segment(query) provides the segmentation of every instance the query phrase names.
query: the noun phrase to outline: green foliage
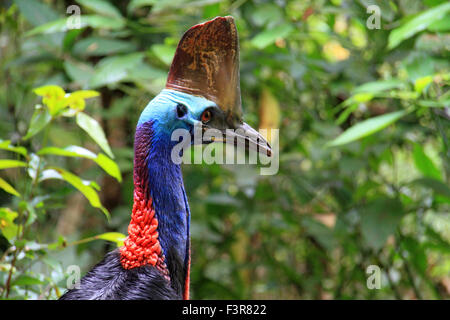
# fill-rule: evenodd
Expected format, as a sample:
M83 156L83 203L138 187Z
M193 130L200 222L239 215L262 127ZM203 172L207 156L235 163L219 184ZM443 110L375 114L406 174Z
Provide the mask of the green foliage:
M0 10L0 186L0 297L19 299L55 299L66 289L67 265L79 265L83 274L114 246L120 246L127 231L132 202L133 182L133 133L141 110L163 87L178 40L188 27L219 15L235 16L241 44L241 84L245 121L256 127L280 129L280 170L275 176L260 176L254 166L187 165L182 168L192 213L191 230L192 243L191 296L197 299L231 298L346 299L448 299L450 295L450 105L449 4L445 1L342 0L234 1L77 0L81 10L80 29L70 29L74 17L65 12L72 1L9 0ZM373 291L366 287L368 265L378 265L382 272L382 289ZM377 4L381 11L379 30L367 28L367 5Z
M20 179L16 179L21 185L23 191L19 191L4 179L0 178L0 188L19 199L10 204L17 208L15 212L8 208L0 208L0 227L1 233L11 246L4 252L2 260L12 259L2 274L5 284L2 293L7 298L12 291L19 293L21 287L36 286L47 286L54 287L56 292L60 291L53 279L38 279L25 269L18 275L13 276L16 260L22 255L22 264L28 260L33 262L45 259L48 252L42 249L38 257L33 254L29 254L27 244L33 233L32 229L37 223L37 210L41 211L41 217L47 209L44 201L50 199L52 190L48 188L44 181L55 179L65 181L83 194L87 199L92 207L100 209L109 220L110 215L107 209L102 205L98 192L100 188L96 182L84 180L77 175L57 166L49 165L51 155L90 159L96 163L108 174L115 178L120 182L121 176L120 170L116 163L107 156L101 153L97 155L88 149L73 145L62 148L51 146L46 146L48 139L48 133L55 122L68 118L76 117L77 124L92 136L99 146L112 156L112 152L101 128L98 122L83 112L86 105L85 100L99 95L97 91L87 90L82 90L67 94L61 87L54 85L49 85L33 89L34 94L42 97L42 101L45 106L37 105L25 135L16 141L16 145L12 145L10 140L2 140L0 149L14 152L22 160L6 159L0 159L0 169L24 168L22 172L18 172ZM105 233L88 239L89 241L98 239L111 241L120 244L124 236L120 233ZM30 144L23 146L19 144L26 144L27 140L37 135L41 130L45 130L38 148ZM61 247L57 245L36 244L38 247L53 250ZM84 239L75 244L89 242Z
M364 207L361 216L361 230L363 237L369 246L370 247L376 250L382 248L390 235L394 234L405 212L402 207L402 203L397 199L393 199L386 197L381 197L373 200Z
M79 112L76 116L76 122L80 128L82 128L109 156L113 158L113 155L108 143L105 135L101 127L97 121L83 112Z
M391 49L395 47L405 40L411 37L419 32L424 30L432 25L436 26L440 21L444 21L444 18L447 19L446 15L450 10L450 3L442 3L442 4L424 11L392 31L389 36L388 48ZM431 28L433 32L441 28L436 28Z
M13 239L17 234L18 230L18 226L14 223L14 221L18 215L18 213L13 211L8 208L0 208L0 228L5 238L9 240Z
M331 146L336 146L348 143L365 137L381 130L385 128L407 114L405 111L399 111L390 113L375 117L369 119L361 122L353 126L346 131L327 145Z
M9 193L18 197L20 197L20 194L7 182L4 179L0 178L0 188Z

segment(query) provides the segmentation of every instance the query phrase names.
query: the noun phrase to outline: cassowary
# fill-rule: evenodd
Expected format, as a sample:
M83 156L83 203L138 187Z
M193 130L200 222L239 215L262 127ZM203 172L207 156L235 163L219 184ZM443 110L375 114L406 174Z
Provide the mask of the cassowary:
M241 120L241 101L239 79L239 45L237 31L232 17L218 17L210 21L194 26L185 33L179 43L170 69L166 86L144 109L137 124L134 146L134 202L127 237L122 247L107 254L105 258L82 278L78 287L67 291L60 299L189 299L190 247L190 211L183 182L181 168L170 156L177 141L172 141L171 136L176 129L185 129L192 135L197 124L203 129L213 128L223 132L223 139L203 139L202 143L221 142L236 145L237 138L242 138L247 149L255 149L270 156L270 147L261 135ZM241 134L225 135L226 129L241 129Z

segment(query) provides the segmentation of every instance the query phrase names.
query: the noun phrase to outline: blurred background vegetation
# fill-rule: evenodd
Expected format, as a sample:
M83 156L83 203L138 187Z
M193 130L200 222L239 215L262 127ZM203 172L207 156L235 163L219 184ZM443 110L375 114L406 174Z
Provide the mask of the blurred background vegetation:
M70 265L80 265L82 275L122 241L130 218L133 191L132 170L134 129L143 107L163 88L175 48L183 32L191 26L222 14L235 17L241 43L241 84L245 121L257 128L280 128L280 170L275 176L261 176L256 166L187 165L182 168L192 213L192 251L191 298L202 299L450 299L450 83L450 2L439 0L331 0L228 1L140 0L123 1L89 0L5 0L0 8L0 275L0 297L12 299L56 299L65 289ZM381 270L381 289L368 289L366 268L374 264ZM81 10L81 29L71 29L77 10ZM378 29L376 12L366 10L370 4L377 4L381 14Z

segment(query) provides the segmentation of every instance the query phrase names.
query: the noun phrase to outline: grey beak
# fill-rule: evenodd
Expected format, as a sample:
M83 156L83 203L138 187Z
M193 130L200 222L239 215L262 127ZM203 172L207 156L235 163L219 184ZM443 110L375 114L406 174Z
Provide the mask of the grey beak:
M242 122L243 123L239 126L226 137L225 143L229 144L240 145L245 145L245 150L254 150L271 158L272 153L272 149L270 145L267 141L261 134L246 123Z
M247 150L254 150L271 158L272 153L272 149L270 145L267 141L261 134L246 123L242 122L236 129L224 129L220 130L222 133L222 138L212 137L215 138L207 142L220 142L233 145L237 147L243 147Z

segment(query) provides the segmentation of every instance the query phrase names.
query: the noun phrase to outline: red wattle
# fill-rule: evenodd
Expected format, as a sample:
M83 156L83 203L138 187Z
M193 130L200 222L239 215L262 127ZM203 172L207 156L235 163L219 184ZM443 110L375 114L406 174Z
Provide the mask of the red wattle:
M134 191L134 201L130 223L128 227L128 237L125 239L124 244L120 249L122 266L126 269L130 269L147 265L155 266L163 273L165 277L169 279L169 273L166 265L165 260L158 237L158 221L155 215L155 211L152 205L152 199L147 197L141 188L136 187Z

